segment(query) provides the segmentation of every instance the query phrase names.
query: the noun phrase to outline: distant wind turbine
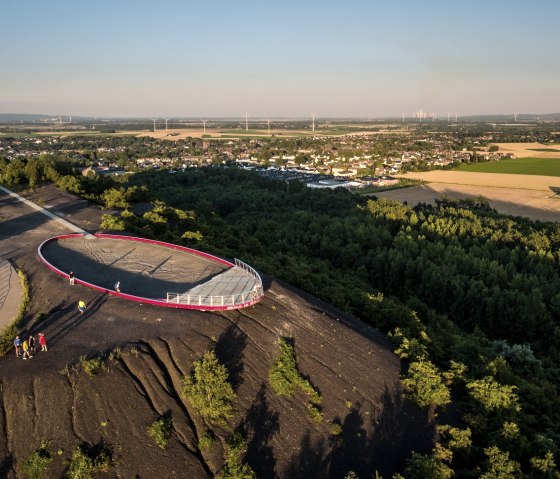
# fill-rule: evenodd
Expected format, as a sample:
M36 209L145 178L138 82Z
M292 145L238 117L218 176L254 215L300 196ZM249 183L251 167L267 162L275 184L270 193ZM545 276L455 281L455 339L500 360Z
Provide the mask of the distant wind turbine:
M245 128L247 132L248 130L248 112L245 112Z
M315 132L315 116L318 114L314 113L311 113L312 121L312 132Z
M209 120L202 120L203 124L203 133L206 134L206 122Z
M269 137L270 135L270 119L267 120L268 132Z
M169 119L165 118L165 129L167 132L168 128L168 120Z
M153 128L154 133L156 130L156 119L152 119L154 125Z

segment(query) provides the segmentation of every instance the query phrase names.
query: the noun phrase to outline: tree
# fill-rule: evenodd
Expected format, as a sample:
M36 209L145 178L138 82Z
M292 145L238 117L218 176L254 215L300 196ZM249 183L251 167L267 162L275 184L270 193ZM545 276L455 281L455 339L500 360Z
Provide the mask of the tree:
M421 359L410 364L407 375L403 381L404 385L408 388L411 399L418 405L422 407L432 404L438 406L444 406L451 402L449 389L445 385L442 377L435 365L430 361L426 359Z
M216 479L255 479L257 478L256 474L248 464L242 462L242 460L247 448L244 440L240 433L236 432L230 438L226 446L226 459L223 467L219 474L216 477Z
M514 386L500 384L492 376L487 376L482 379L473 381L467 384L467 388L471 396L481 404L486 411L491 411L499 409L513 409L515 412L520 410L517 394L514 392L517 388Z
M104 204L106 209L115 208L128 208L129 204L126 199L125 190L122 188L117 189L115 188L110 188L102 193L101 198Z
M210 422L217 424L225 424L227 420L233 416L233 403L237 397L228 379L228 372L225 366L219 363L214 351L207 351L199 360L194 363L193 370L191 376L183 378L183 395L189 400L202 416L208 418Z
M521 472L519 463L510 459L508 452L501 451L497 446L492 446L483 450L488 458L487 463L487 472L480 476L480 479L516 479L521 477Z
M412 456L407 462L407 466L404 473L406 478L417 479L450 479L454 474L453 470L443 462L437 458L413 452Z

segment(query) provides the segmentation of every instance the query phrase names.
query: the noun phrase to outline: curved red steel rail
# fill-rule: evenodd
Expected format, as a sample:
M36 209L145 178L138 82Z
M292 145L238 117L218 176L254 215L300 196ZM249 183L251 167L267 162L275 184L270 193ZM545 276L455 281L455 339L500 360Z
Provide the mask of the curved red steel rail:
M178 309L186 309L206 311L214 311L239 309L251 306L259 302L263 296L239 304L224 306L218 306L200 305L171 303L164 299L153 299L122 293L118 293L114 290L109 289L75 278L74 282L98 291L123 298L131 301L163 307L168 307ZM91 235L99 238L103 238L146 243L186 252L211 260L230 267L234 267L234 264L219 257L190 248L160 241L131 236L98 233ZM49 238L39 245L37 252L40 259L49 269L59 275L68 279L69 275L54 266L46 260L41 251L44 246L50 242L69 238L84 237L84 234L67 234Z

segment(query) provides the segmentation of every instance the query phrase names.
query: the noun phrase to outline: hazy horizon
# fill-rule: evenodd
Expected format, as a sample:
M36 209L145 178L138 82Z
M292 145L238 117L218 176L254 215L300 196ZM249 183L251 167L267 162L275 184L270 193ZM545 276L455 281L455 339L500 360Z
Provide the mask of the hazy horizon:
M3 28L0 32L2 75L0 79L0 112L113 118L188 117L241 118L247 110L250 118L306 118L312 113L324 118L371 118L412 116L418 109L442 117L450 113L458 116L523 113L542 114L560 112L560 64L557 60L560 43L555 27L560 14L560 3L546 0L531 2L497 0L490 2L476 0L463 4L431 0L423 2L404 1L388 4L357 0L345 3L320 1L269 3L250 1L232 3L221 0L206 3L165 0L156 4L143 1L99 1L86 4L57 0L42 3L8 0L3 3Z

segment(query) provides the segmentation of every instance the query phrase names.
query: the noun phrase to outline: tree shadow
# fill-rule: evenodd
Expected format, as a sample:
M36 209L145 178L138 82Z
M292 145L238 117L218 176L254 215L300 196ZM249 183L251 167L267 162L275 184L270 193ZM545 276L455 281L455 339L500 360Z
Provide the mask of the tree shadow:
M56 313L52 315L46 320L31 328L31 333L34 334L47 331L51 325L57 327L51 336L46 336L49 347L55 345L73 330L101 308L108 298L105 294L100 294L92 301L91 301L83 315L78 312L74 303L71 304L59 310L61 314ZM65 319L61 322L58 321L63 318ZM74 309L74 313L70 312Z
M243 357L247 341L246 334L241 331L235 324L231 324L220 336L217 341L215 347L215 352L220 362L226 366L229 372L229 380L236 391L243 381L242 375L244 370Z
M435 426L430 409L421 409L405 398L398 382L392 390L386 385L381 399L382 403L378 413L371 417L365 415L360 404L354 405L343 420L335 418L333 422L341 425L342 432L327 439L312 440L309 431L303 436L297 457L293 458L285 473L286 477L302 478L307 477L343 478L352 470L360 477L370 477L377 471L384 477L391 477L394 473L402 471L413 451L426 454L432 449L435 437Z
M277 477L275 470L276 466L276 461L273 447L271 443L274 437L279 431L279 413L271 411L266 395L266 384L263 382L248 412L242 425L243 432L245 437L250 437L247 447L246 459L255 471L258 477L265 478L273 478Z
M329 466L329 477L345 477L349 470L354 471L359 477L369 477L373 473L375 460L371 450L372 445L362 417L360 404L356 404L346 416L342 422L338 417L332 422L341 424L342 428L342 433L338 436L333 436L330 441L331 445L331 452L328 458Z
M382 399L382 408L379 414L374 418L375 426L371 441L370 454L375 462L375 468L383 475L388 477L404 468L406 461L414 451L424 454L430 452L433 447L436 433L433 412L430 408L420 408L411 401L405 397L400 382L396 382L392 391L386 384Z
M310 431L306 431L299 448L299 453L292 460L282 475L282 477L288 477L292 479L325 478L330 477L329 473L328 454L328 449L324 441L314 441L311 437Z
M1 461L0 462L0 477L8 477L8 473L13 472L13 459L12 455L8 455Z

